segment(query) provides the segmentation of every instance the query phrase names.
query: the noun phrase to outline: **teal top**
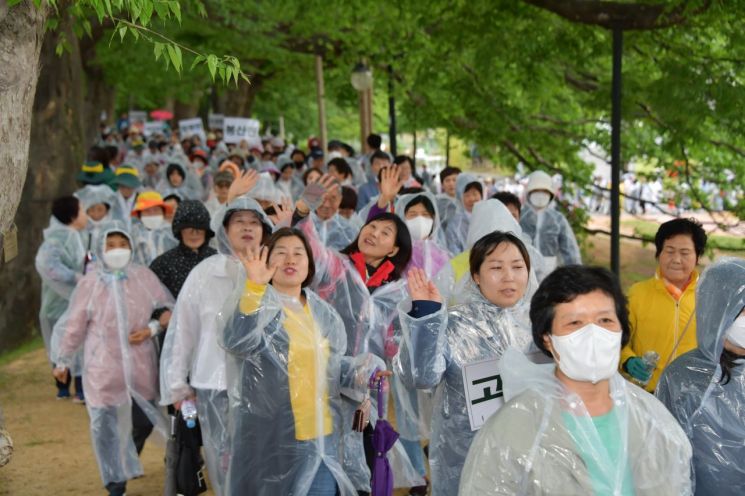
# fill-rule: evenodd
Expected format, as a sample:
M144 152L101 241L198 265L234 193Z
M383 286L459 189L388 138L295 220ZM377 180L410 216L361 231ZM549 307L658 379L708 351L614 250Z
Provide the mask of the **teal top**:
M586 466L595 495L635 496L634 490L633 479L629 463L622 449L621 431L615 407L607 414L590 418L586 417L578 417L566 412L562 413L563 420L578 449L578 453ZM618 478L622 478L620 491L614 492Z

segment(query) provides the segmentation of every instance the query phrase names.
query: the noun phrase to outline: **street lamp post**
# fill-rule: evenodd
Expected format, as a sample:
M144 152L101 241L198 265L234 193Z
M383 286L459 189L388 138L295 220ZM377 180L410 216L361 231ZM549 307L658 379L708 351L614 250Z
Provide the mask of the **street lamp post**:
M367 137L372 131L372 99L373 77L371 70L366 66L364 62L359 62L354 68L351 75L351 84L359 94L360 122L360 143L363 148Z

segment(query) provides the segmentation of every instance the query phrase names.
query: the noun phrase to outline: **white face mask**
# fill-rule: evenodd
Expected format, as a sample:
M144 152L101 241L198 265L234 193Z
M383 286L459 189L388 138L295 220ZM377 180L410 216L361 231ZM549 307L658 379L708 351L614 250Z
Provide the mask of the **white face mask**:
M405 222L409 230L412 239L417 240L423 240L428 238L431 232L433 224L433 219L422 216L417 216L410 219L406 219Z
M529 196L529 200L532 206L536 208L541 209L547 207L551 200L551 196L549 193L542 191L532 192Z
M150 230L154 230L159 228L163 225L164 217L163 215L156 215L152 216L142 216L141 221L146 228Z
M733 323L729 328L726 333L726 338L733 344L739 347L745 348L745 316L741 316L737 317Z
M559 355L559 369L570 378L577 381L590 382L594 384L602 380L609 379L617 370L620 358L622 332L613 332L595 324L591 323L568 335L562 336L550 336L553 347Z
M117 249L112 249L105 252L102 257L104 262L107 267L113 270L120 270L127 266L131 257L131 250L124 248L115 248Z

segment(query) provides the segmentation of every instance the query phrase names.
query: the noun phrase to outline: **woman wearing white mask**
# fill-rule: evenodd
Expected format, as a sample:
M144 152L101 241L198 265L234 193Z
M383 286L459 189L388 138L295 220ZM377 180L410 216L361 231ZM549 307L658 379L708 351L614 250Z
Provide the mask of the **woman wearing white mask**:
M537 366L515 350L507 350L500 363L506 403L484 425L471 446L461 478L460 495L524 494L643 495L690 495L692 491L690 464L691 446L680 426L659 401L638 387L624 380L618 372L621 346L629 339L629 324L625 299L617 279L605 268L573 266L557 269L542 282L532 299L530 313L534 344L557 363Z
M148 266L159 256L178 245L178 241L173 235L171 225L165 221L165 216L172 213L173 207L164 201L160 194L154 191L147 191L139 194L131 216L138 218L139 222L132 222L133 237L135 241L134 252L134 261L142 265Z
M557 266L581 263L581 256L575 236L566 218L550 204L555 196L552 177L542 171L534 171L529 177L526 192L526 201L521 213L520 224L523 230L531 239L533 244L541 253L545 257L549 271Z
M657 396L678 420L692 443L696 494L705 495L745 495L745 443L745 321L745 259L725 258L713 264L702 275L696 291L696 310L698 347L674 360L663 372L656 391Z
M162 313L160 323L149 320L154 310L172 306L173 298L149 269L132 263L132 241L122 222L115 221L104 228L98 250L98 257L102 262L80 280L71 298L69 309L55 326L52 350L55 363L54 376L64 382L77 351L82 347L84 355L83 381L89 416L92 442L103 482L110 495L124 495L127 480L144 475L138 456L154 426L165 436L165 419L156 408L158 368L156 350L152 337L156 325L165 325L170 315L169 311Z
M399 306L399 316L403 329L400 351L394 361L394 376L400 375L402 382L420 389L436 388L429 453L432 479L432 495L449 496L457 493L460 475L470 445L485 416L496 410L501 404L501 383L494 367L506 348L513 346L527 352L531 342L528 319L528 303L535 286L535 278L531 272L529 255L521 240L511 233L493 232L476 242L470 253L470 284L462 289L471 293L466 303L448 309L435 286L420 269L412 269L408 275L411 310L406 302ZM491 372L485 375L493 377L479 389L491 388L492 395L473 408L469 396L469 388L463 373L470 374L474 368Z

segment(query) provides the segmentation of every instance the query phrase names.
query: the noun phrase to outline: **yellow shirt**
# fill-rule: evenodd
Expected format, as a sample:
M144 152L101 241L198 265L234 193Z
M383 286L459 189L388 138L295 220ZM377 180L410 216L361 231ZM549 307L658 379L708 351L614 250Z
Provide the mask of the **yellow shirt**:
M470 250L467 250L452 258L450 262L453 268L454 276L454 280L456 283L460 280L462 276L469 272L470 266L469 260L470 256Z
M659 354L660 358L647 387L648 391L653 391L665 366L681 355L697 347L695 308L695 292L699 274L694 270L691 281L677 300L670 294L658 270L655 277L634 284L629 291L629 315L631 334L629 342L621 351L621 365L634 356L642 356L645 352L653 350ZM680 342L672 357L673 348L680 338Z
M313 319L307 302L301 311L295 311L284 307L285 318L282 324L288 335L289 343L287 369L291 407L294 418L296 439L303 441L315 439L333 433L333 426L328 397L326 369L329 358L329 343L321 334ZM247 281L246 290L240 302L240 311L246 315L258 309L267 286Z

